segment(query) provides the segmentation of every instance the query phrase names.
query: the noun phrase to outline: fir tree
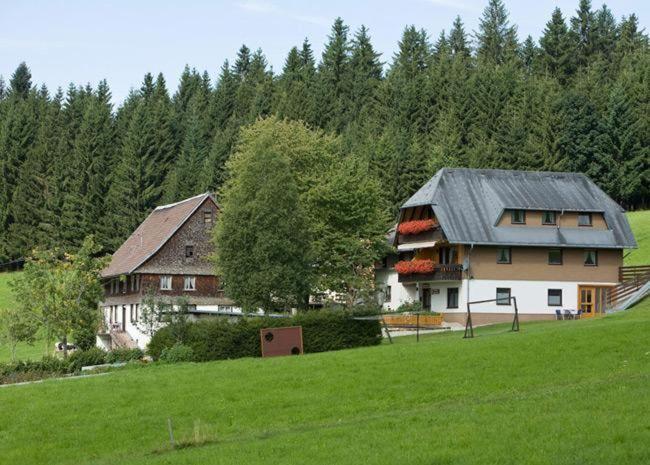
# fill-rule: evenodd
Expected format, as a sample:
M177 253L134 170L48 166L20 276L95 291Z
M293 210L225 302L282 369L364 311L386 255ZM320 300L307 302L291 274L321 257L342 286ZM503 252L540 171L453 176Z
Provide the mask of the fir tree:
M32 87L31 72L25 62L21 62L11 77L9 84L9 90L12 95L23 99L27 98L28 94Z
M540 62L543 70L547 73L563 82L568 78L572 71L571 66L572 54L567 27L560 8L555 8L552 14L551 20L547 23L540 40L541 53L540 58Z
M478 46L477 54L479 59L498 64L504 63L513 58L517 49L516 26L509 25L508 13L502 0L490 0L481 17L479 27L479 31L476 35Z

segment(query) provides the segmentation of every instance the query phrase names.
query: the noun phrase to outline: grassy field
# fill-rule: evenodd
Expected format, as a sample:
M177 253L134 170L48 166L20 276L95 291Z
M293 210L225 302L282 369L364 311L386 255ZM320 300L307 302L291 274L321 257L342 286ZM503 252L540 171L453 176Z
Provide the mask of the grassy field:
M650 264L650 210L645 211L629 212L628 211L627 216L636 239L639 246L639 248L631 251L625 259L625 265L646 265Z
M10 287L9 282L17 276L17 273L0 273L0 308L9 306L14 304L14 299Z
M246 359L212 363L146 367L83 379L51 380L38 384L0 388L0 455L2 463L39 464L271 464L497 464L650 464L650 338L650 299L630 311L593 320L525 323L520 333L509 333L504 326L479 330L479 337L464 341L459 333L426 336L417 344L413 338L398 338L394 345L276 359ZM176 440L197 437L207 443L173 451L168 445L167 418L172 418Z

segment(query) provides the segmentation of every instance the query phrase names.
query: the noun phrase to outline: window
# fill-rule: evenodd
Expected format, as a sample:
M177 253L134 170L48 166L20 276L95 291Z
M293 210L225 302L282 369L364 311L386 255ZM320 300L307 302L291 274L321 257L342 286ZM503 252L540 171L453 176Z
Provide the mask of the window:
M544 211L542 214L542 224L547 225L555 225L556 223L556 213L552 211Z
M592 226L592 217L591 213L580 213L578 216L578 226Z
M550 249L548 255L548 264L553 265L562 265L563 261L562 260L562 250L560 249Z
M523 210L512 210L511 213L511 223L514 224L525 224L525 211Z
M391 286L386 286L384 293L384 302L390 302L391 300L392 291Z
M196 290L195 283L195 279L197 279L193 276L185 276L184 279L184 290L187 291L192 291Z
M584 265L587 266L597 266L598 262L597 257L597 251L595 250L586 250L584 253Z
M126 293L127 292L128 284L128 277L124 277L123 281L122 282L122 293Z
M163 290L172 290L172 276L161 276L160 279L160 289Z
M510 305L511 289L509 288L497 288L496 291L496 301L497 305Z
M549 307L550 306L562 306L562 290L560 289L548 289L547 302Z
M192 245L186 245L185 248L185 256L186 258L190 258L194 256L194 246Z
M447 288L447 308L449 309L453 309L458 308L458 304L459 290L458 288Z
M510 264L511 262L511 249L509 248L498 248L497 251L497 263L500 264Z
M136 305L132 304L130 306L130 322L133 323L134 321L135 313L134 315L135 310L135 306Z
M455 263L456 259L456 249L453 247L442 247L438 250L439 260L439 264L450 264Z
M134 322L137 322L139 317L139 304L135 304L135 313Z
M203 212L203 216L204 224L209 225L207 224L212 224L213 220L213 214L212 210L206 210Z

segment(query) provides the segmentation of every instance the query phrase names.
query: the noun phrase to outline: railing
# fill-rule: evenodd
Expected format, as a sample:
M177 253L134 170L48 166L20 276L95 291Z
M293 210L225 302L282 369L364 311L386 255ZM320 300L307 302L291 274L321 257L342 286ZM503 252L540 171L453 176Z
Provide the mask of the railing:
M650 265L641 265L637 266L627 266L619 267L619 282L623 283L624 282L632 280L641 278L650 274Z
M620 284L612 288L608 289L606 300L608 308L613 308L622 303L645 285L650 279L650 265L644 265L640 266L619 267L619 276Z
M415 327L419 325L420 327L441 326L443 321L443 314L438 314L434 315L416 314L409 315L403 314L397 315L383 315L383 323L390 327L397 327L406 328Z
M462 274L463 268L461 264L436 264L432 273L418 273L403 275L402 274L398 275L398 282L403 283L408 283L430 281L460 281L462 278Z

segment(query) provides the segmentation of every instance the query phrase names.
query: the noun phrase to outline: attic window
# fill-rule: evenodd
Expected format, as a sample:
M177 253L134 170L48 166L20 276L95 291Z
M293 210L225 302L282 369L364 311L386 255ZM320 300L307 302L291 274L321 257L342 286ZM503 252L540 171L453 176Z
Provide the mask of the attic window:
M547 225L555 225L556 223L556 216L555 212L551 211L544 211L542 214L542 224Z
M194 255L194 246L192 245L186 245L185 248L185 257L188 258L192 258Z
M580 213L578 216L578 226L592 226L592 217L591 213Z
M213 214L212 210L206 210L203 212L203 216L204 224L212 224L213 220Z
M525 210L512 210L511 213L511 224L525 224Z

